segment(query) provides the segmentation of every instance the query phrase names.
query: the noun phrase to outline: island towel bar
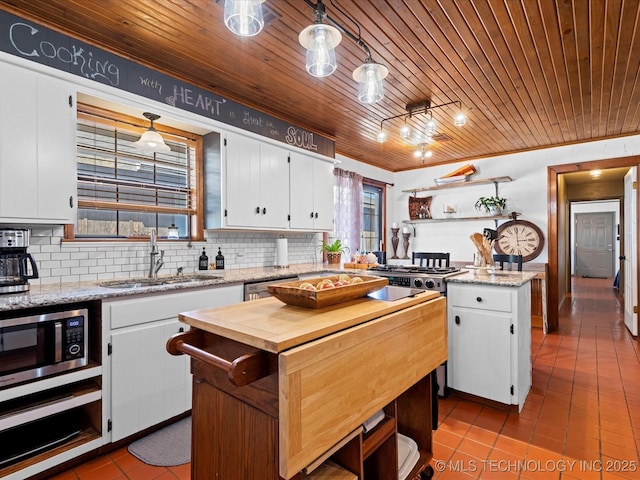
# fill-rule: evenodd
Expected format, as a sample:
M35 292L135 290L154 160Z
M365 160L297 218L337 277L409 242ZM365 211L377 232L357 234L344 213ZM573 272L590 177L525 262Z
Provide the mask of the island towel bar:
M266 352L258 350L250 353L244 354L235 359L230 361L208 352L198 347L202 342L197 340L202 339L201 331L193 329L186 332L173 335L167 342L167 351L173 355L178 355L187 354L193 358L220 369L226 371L229 379L235 386L244 386L268 375L269 363Z

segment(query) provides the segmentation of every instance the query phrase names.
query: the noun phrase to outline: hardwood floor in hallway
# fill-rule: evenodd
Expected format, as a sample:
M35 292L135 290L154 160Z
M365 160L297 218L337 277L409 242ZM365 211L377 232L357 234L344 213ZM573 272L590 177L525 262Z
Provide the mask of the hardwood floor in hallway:
M521 413L509 412L452 396L440 400L440 427L434 434L434 466L437 480L498 479L543 480L640 479L639 449L640 437L640 351L638 341L632 338L623 323L623 306L611 280L575 278L573 282L573 294L561 313L560 331L544 336L539 328L532 331L533 386ZM189 479L189 464L172 468L152 467L142 463L123 449L93 460L57 476L55 480Z

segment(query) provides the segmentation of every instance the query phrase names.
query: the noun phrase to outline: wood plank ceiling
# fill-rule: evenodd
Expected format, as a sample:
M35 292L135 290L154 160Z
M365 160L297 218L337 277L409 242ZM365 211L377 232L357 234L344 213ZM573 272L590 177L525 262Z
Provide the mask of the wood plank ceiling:
M305 73L305 52L297 40L299 32L313 21L313 10L302 0L268 0L263 4L269 17L264 30L255 37L243 38L231 34L223 24L223 0L0 0L0 8L145 64L249 106L334 138L338 153L394 172L500 154L639 133L640 127L640 2L633 0L325 0L327 13L354 34L357 27L339 11L344 11L360 26L362 39L371 49L373 60L389 67L384 99L376 105L359 104L351 72L365 60L365 52L346 36L336 50L338 69L329 77L317 79ZM452 126L453 107L433 109L440 140L429 146L434 155L423 161L412 156L415 148L396 134L404 120L384 122L390 138L384 144L375 141L382 119L405 113L405 105L429 99L435 105L460 100L469 119L464 127ZM415 116L408 121L417 130L423 129L424 116Z

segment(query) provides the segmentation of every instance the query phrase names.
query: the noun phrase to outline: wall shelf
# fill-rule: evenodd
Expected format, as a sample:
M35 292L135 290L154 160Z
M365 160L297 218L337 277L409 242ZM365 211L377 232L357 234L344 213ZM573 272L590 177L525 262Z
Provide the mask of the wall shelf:
M494 183L495 184L500 183L511 182L512 178L508 176L503 176L499 177L495 177L483 179L472 180L463 182L459 182L420 188L413 189L407 190L402 190L403 193L414 193L426 191L440 190L453 188L474 186L475 185L481 185Z
M402 223L407 224L431 223L436 222L443 222L464 221L468 220L472 221L495 220L506 220L513 219L513 213L511 214L507 214L492 216L485 215L479 216L460 217L438 218L423 219L407 220L403 220ZM520 214L516 214L517 216Z

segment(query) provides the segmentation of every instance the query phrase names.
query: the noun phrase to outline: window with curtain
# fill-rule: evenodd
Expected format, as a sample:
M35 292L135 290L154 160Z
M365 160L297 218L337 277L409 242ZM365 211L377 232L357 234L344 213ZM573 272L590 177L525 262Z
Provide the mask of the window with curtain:
M355 253L363 247L362 227L363 195L363 177L357 173L348 171L338 168L334 168L334 175L335 179L334 190L334 239L338 239L349 248L351 253Z
M383 246L384 195L383 187L375 182L363 180L363 202L362 218L363 216L362 228L363 248L366 252L381 251Z
M170 129L170 134L156 125L171 150L166 153L142 152L132 145L146 129L141 119L131 118L112 112L85 105L79 105L77 130L78 212L73 238L131 238L148 236L152 228L156 229L160 237L167 235L169 226L177 226L180 238L195 238L200 235L198 225L198 170L201 139L193 134Z

